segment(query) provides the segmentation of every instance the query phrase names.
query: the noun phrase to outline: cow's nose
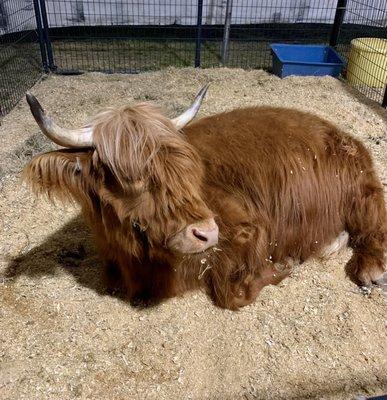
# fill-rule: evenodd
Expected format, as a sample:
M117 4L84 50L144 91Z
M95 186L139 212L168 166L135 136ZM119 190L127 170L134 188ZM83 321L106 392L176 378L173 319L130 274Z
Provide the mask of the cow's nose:
M206 249L217 244L218 240L219 230L217 225L212 218L209 220L205 221L205 223L197 224L199 225L194 224L189 227L191 236L194 240L198 240L203 249Z
M193 236L194 236L199 240L203 242L208 242L214 234L214 230L207 232L209 231L205 231L202 229L193 228L192 231Z
M167 247L174 251L185 254L202 252L211 247L217 245L218 241L219 229L213 218L204 220L188 225L187 227L170 238L167 243Z

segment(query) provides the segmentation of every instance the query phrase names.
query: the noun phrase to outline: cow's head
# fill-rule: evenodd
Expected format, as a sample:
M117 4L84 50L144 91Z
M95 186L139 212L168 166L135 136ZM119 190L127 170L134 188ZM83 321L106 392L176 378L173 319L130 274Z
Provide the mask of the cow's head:
M36 156L26 168L25 177L35 190L63 199L74 199L82 205L85 212L90 214L91 218L99 218L106 230L119 224L121 229L137 230L153 248L162 247L178 253L195 253L204 251L218 242L218 228L209 209L202 198L203 165L197 152L185 139L180 130L196 116L208 85L199 92L191 108L175 119L168 119L157 107L143 103L131 107L127 106L116 109L111 108L101 112L87 125L78 129L66 129L58 126L48 117L35 97L27 93L27 99L34 117L44 134L57 144L66 148Z

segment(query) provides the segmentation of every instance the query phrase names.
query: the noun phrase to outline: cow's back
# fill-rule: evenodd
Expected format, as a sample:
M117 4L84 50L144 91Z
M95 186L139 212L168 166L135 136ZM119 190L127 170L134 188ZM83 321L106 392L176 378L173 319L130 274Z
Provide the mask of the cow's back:
M368 153L358 141L343 133L330 123L310 114L288 109L264 107L237 110L204 118L186 127L185 132L189 141L199 152L206 166L207 189L210 193L215 187L242 205L250 222L263 225L271 235L267 240L276 245L273 250L278 260L289 256L305 259L325 245L342 231L345 225L345 211L352 195L351 191L367 168L373 168ZM223 220L227 220L221 194L210 206L221 215Z

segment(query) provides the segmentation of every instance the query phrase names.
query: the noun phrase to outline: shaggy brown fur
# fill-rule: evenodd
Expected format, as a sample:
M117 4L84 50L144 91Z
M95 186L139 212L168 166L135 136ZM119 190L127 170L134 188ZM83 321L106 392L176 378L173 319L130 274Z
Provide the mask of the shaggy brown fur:
M140 298L164 299L198 287L206 288L218 306L234 309L252 302L262 287L268 284L276 284L289 274L293 263L315 256L344 230L349 232L353 255L346 268L348 276L358 285L369 285L385 271L386 227L386 212L381 184L375 173L369 153L360 142L318 117L294 110L266 107L242 109L201 119L185 128L183 134L176 131L170 121L156 108L143 104L100 113L93 121L95 149L75 151L63 150L41 155L33 159L26 169L25 176L36 190L61 199L71 198L80 203L95 234L99 250L108 267L108 274L121 280L129 299ZM214 216L220 228L219 246L200 254L187 255L173 254L166 246L167 239L192 222Z

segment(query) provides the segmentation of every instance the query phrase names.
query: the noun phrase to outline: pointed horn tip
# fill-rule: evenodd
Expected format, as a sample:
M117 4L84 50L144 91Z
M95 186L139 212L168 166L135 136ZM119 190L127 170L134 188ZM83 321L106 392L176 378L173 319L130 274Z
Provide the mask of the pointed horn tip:
M208 82L208 83L204 85L200 91L201 94L202 92L204 95L207 91L211 83L212 82Z
M35 96L29 92L27 92L26 95L26 99L32 113L35 118L44 114L44 110Z
M29 105L35 101L33 100L37 100L36 99L34 95L32 95L32 93L28 91L27 93L26 91L26 100Z

